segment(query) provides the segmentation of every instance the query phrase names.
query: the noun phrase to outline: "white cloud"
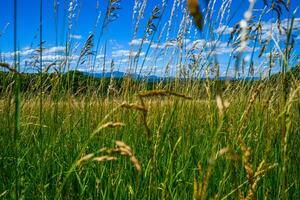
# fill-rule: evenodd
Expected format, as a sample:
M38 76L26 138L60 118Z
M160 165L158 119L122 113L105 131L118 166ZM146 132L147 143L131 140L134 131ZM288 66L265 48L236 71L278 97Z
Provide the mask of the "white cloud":
M130 43L129 41L129 45L134 45L132 46L139 45L142 43L142 40L144 45L145 44L149 44L151 42L147 40L144 40L143 42L143 39L139 38L140 39L133 39Z
M300 29L300 18L295 18L293 24L293 30L295 31L299 31ZM287 26L290 25L291 21L291 20L292 19L285 19L281 21L281 25L285 28L289 27Z
M17 51L16 54L19 56L25 56L25 57L30 55L37 50L33 49L23 49L25 50ZM15 53L14 52L4 52L6 53L2 53L2 56L6 58L9 58L14 57Z
M100 54L96 56L96 59L102 59L106 56L104 54Z
M190 39L187 38L182 41L186 44L187 44L191 43L191 39Z
M161 44L157 43L152 43L150 47L154 49L164 49L172 47L176 47L177 44L178 46L178 41L174 40L169 40L171 41L167 41ZM185 45L190 46L192 41L191 40L186 38L187 39L183 39L183 41L182 41Z
M202 57L208 57L214 55L228 55L233 52L236 52L240 50L239 48L233 48L233 47L229 45L228 47L227 42L220 41L214 40L216 41L208 41L203 39L199 39L194 41L188 45L187 46L187 50L193 50L199 53L201 52ZM253 48L248 46L244 51L245 52L252 52L253 50Z
M112 57L115 58L125 57L132 56L136 56L138 52L134 51L126 50L116 50L118 51L113 51L112 53ZM146 53L142 52L138 55L140 56L144 56L145 54Z
M201 39L197 40L196 40L191 43L188 45L187 44L187 49L198 48L202 48L206 42L205 40Z
M281 29L282 35L279 34L279 32L277 22L268 21L266 22L262 22L262 39L268 39L272 35L280 40L285 40L286 38L285 30L289 29L290 23L291 25L290 19L283 19L281 22ZM293 24L293 28L292 33L294 33L300 31L300 18L295 18Z
M48 62L47 61L51 62L58 61L62 61L66 59L67 57L69 61L71 60L75 60L79 58L79 56L77 55L68 56L62 55L43 55L43 61L44 61Z
M56 46L58 47L52 47L44 49L43 54L44 55L46 55L56 53L64 53L65 51L65 47L61 46ZM17 55L23 57L27 57L33 55L34 52L38 53L39 48L33 49L35 48L24 48L23 50L19 51L17 51ZM2 53L2 56L6 58L12 57L14 56L14 52L4 52L6 53Z
M215 33L222 34L226 34L224 35L229 34L232 32L233 28L225 25L223 25L219 27L215 30Z
M124 46L118 42L118 41L114 39L110 39L109 42L109 43L111 46L112 50L118 50L124 48Z
M55 47L52 47L44 50L45 55L46 54L57 53L61 53L65 52L66 48L63 46L59 46Z
M112 57L117 58L115 57L120 57L129 56L130 52L129 50L117 50L112 52Z
M150 44L152 45L149 47L156 49L164 49L172 47L176 47L177 44L178 46L178 42L175 40L170 40L172 41L167 41L161 44L157 43ZM186 42L187 46L188 45L190 44L190 40L188 39L186 39L182 42Z
M70 37L70 38L78 40L82 39L82 35L71 34Z
M262 34L263 34L262 38L265 39L269 38L270 34L273 34L274 36L278 36L280 40L281 39L285 39L283 33L283 36L279 37L279 32L278 29L277 22L273 22L273 20L269 20L271 21L266 21L262 22ZM220 34L224 34L224 35L232 33L233 27L227 26L228 25L223 25L219 27L213 32ZM293 32L295 32L300 31L300 18L295 18L293 24ZM282 32L284 32L284 29L288 29L289 28L291 19L287 19L287 18L281 21Z
M32 54L32 53L36 51L35 49L26 49L22 51L18 51L19 55L22 56L28 56ZM12 55L14 55L13 52Z
M65 57L67 56L61 55L45 55L41 58L43 58L43 60L48 61L61 61L67 58Z
M173 41L168 41L163 44L164 48L173 47L175 47L178 43L178 42L174 40L175 41L171 40Z
M150 48L157 49L163 49L164 47L165 46L158 43L154 43L152 44L151 44Z

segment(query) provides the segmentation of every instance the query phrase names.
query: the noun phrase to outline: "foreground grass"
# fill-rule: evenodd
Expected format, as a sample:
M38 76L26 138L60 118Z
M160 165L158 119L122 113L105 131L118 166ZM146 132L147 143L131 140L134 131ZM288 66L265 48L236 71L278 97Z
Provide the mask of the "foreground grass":
M17 154L18 189L20 196L26 199L182 199L202 198L231 199L245 198L270 199L300 199L300 173L298 168L300 161L299 151L300 115L299 92L296 88L291 91L285 107L281 105L280 90L276 87L265 87L253 86L251 90L230 91L217 98L208 96L199 98L196 94L189 94L193 100L170 94L149 93L141 99L136 95L132 95L128 98L101 99L97 97L68 97L64 99L55 100L44 96L42 125L40 125L40 113L36 97L23 97L20 134L16 148L13 138L13 130L14 111L13 102L7 97L2 99L0 106L0 147L0 198L7 199L15 198L15 177L16 171L14 160ZM124 153L113 150L116 141L122 141L129 146L137 161L130 160L129 156ZM117 160L107 161L103 158L112 158ZM284 114L286 116L285 121L281 122ZM141 170L136 166L141 164ZM102 161L95 160L100 157Z

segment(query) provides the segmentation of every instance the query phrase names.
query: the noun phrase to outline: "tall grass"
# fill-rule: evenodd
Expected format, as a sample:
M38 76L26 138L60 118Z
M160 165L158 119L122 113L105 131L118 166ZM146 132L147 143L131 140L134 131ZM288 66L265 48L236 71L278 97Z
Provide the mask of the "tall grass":
M144 76L138 80L126 75L122 80L112 77L100 79L80 75L77 71L63 72L71 67L70 57L75 50L72 43L74 5L77 1L70 1L66 5L67 35L65 43L65 60L47 65L43 60L45 49L43 39L43 0L40 1L39 58L39 75L21 73L17 44L17 0L14 0L14 66L1 60L0 65L8 71L1 74L0 127L0 161L0 199L189 199L300 199L299 147L300 141L300 88L299 77L289 71L293 64L290 60L293 50L292 38L294 15L288 21L285 46L273 37L262 38L262 16L268 12L276 12L276 8L289 5L276 0L273 6L267 5L257 22L253 23L249 13L232 29L228 42L228 48L232 47L227 72L233 61L236 70L233 74L241 74L242 79L219 80L221 69L217 54L225 29L221 29L234 17L230 15L231 0L223 1L217 18L213 17L214 0L207 3L209 8L204 14L197 9L199 1L188 1L188 8L185 1L174 1L169 13L166 8L170 3L163 1L153 8L150 16L145 12L147 1L135 1L133 16L132 39L140 42L130 47L127 63L129 73L135 72L139 75L149 75L157 69L147 69L146 63L149 58L155 61L165 58L166 64L162 74L175 77L154 82L147 81ZM97 55L104 53L102 71L115 71L116 61L107 59L107 42L103 42L103 53L101 49L103 35L118 18L123 1L112 0L107 2L106 16L95 19L95 27L80 50L75 70L81 65L97 67ZM267 59L269 71L258 80L247 80L243 78L253 74L256 51L262 56L269 48L272 53ZM248 45L252 45L248 71L243 70L246 62L243 54ZM56 44L58 44L58 3L54 1ZM271 76L271 69L277 64L282 70L280 74ZM196 41L189 46L187 35L194 35ZM275 52L279 52L279 62L274 61ZM201 31L193 27L193 17ZM161 20L169 14L167 23ZM215 28L220 28L220 33L215 33ZM247 12L251 12L253 8L251 4ZM143 27L143 17L147 23ZM144 33L138 41L140 32ZM278 21L279 28L283 25ZM180 8L183 14L178 14Z
M20 74L16 72L19 71L19 65L17 51L17 38L18 40L17 33L18 29L17 28L17 12L17 1L15 0L14 3L14 66L15 74L14 72L15 88L15 116L14 120L15 124L14 135L14 144L13 148L14 156L14 164L15 162L14 169L15 167L14 179L15 185L14 183L15 192L14 194L16 199L19 199L19 163L18 165L19 159L19 148L20 128L21 107L20 82Z

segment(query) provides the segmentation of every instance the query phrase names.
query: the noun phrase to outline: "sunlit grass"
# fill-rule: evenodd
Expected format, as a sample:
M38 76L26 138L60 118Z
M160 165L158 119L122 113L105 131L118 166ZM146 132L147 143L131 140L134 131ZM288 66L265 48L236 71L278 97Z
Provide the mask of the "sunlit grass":
M140 42L135 50L131 45L128 61L128 71L141 76L147 59L170 59L163 70L168 77L171 63L177 68L174 77L148 82L142 78L123 77L118 79L112 77L99 79L88 76L76 71L82 63L95 67L98 54L104 50L104 59L110 67L103 65L103 71L114 72L115 62L106 60L106 47L101 47L102 36L111 23L118 19L121 0L110 0L107 5L107 9L101 25L96 24L82 48L74 69L67 73L71 66L69 58L73 51L73 45L71 36L76 8L70 0L66 18L67 34L64 61L43 65L42 12L39 33L39 47L33 60L38 70L38 74L19 73L19 54L14 53L14 64L0 61L0 66L8 72L1 72L0 99L0 199L183 199L300 199L300 172L298 168L300 161L299 147L300 143L300 98L299 67L292 73L287 71L291 66L290 58L294 47L292 36L294 15L287 27L285 46L279 45L273 36L262 41L260 33L263 24L260 18L256 24L249 19L249 13L241 21L249 27L234 26L227 42L234 47L229 57L236 62L235 78L231 80L217 80L220 76L220 66L217 60L218 43L223 33L214 41L209 39L199 48L197 43L188 50L184 45L185 35L189 34L193 23L189 18L189 11L185 9L180 24L174 29L176 10L185 3L174 1L168 20L160 30L162 16L167 10L163 0L162 5L153 8L145 27L141 27L147 1L135 5L133 33L133 39ZM252 52L259 48L259 57L266 53L268 43L274 43L267 61L269 65L266 73L257 80L247 80L254 77L253 54L250 60L249 72L243 73L239 80L236 76L244 67L243 49L247 44L260 43L259 47L254 46ZM188 1L188 7L198 27L204 31L206 27L213 24L209 8L206 13L200 12L198 1ZM58 26L57 1L54 1L55 26L56 30L56 46L59 37ZM174 45L174 51L160 45L160 40L164 38ZM271 76L271 71L275 64L283 67L280 74ZM281 0L267 11L272 12L274 8L289 6ZM228 2L220 8L223 13L231 7ZM138 32L144 28L144 34L138 41ZM280 56L274 60L271 53L276 51ZM178 34L173 36L171 32L178 28ZM17 39L15 38L15 52L17 52ZM176 43L170 39L171 35L176 38ZM247 12L253 12L251 5ZM157 47L150 49L154 42ZM279 19L276 25L281 26ZM99 34L95 29L100 28Z
M23 101L19 148L19 164L21 196L35 198L104 198L108 199L112 198L123 199L132 198L141 199L148 198L159 199L164 198L189 199L194 197L194 184L207 184L204 196L209 197L217 196L221 198L230 194L229 198L236 198L242 194L246 195L251 192L251 186L245 165L251 166L254 174L261 164L259 174L253 177L255 184L253 195L259 198L263 196L269 199L282 198L286 195L292 199L298 197L299 171L296 166L299 161L299 155L296 147L299 145L299 100L299 92L289 99L288 120L288 137L286 143L282 137L280 120L282 113L278 111L278 100L273 96L280 95L277 91L270 88L260 92L252 104L241 129L243 111L247 110L253 92L246 92L228 96L223 100L231 103L222 116L214 98L211 102L192 96L193 100L188 100L177 97L153 97L143 100L148 111L147 123L152 134L148 136L144 124L142 112L136 109L122 108L123 99L116 101L82 97L55 102L50 99L45 99L42 128L39 124L39 110L35 99L27 99ZM1 153L1 191L7 191L3 196L8 198L14 183L10 181L14 174L12 170L13 164L12 160L14 144L8 131L11 126L12 117L5 112L7 99L3 99L1 103L1 146L6 146ZM112 161L98 162L91 159L84 162L70 171L70 167L82 157L91 153L100 156L106 155L98 150L104 148L113 148L116 140L124 141L131 148L141 165L141 172L137 171L128 158L119 157ZM96 128L109 122L119 122L125 125L120 127L103 128L90 138ZM140 105L140 100L135 96L130 104ZM244 153L241 142L249 148L249 153ZM288 191L281 191L287 179ZM247 163L244 162L245 154L249 157ZM287 170L282 171L286 164ZM43 131L39 132L40 127Z

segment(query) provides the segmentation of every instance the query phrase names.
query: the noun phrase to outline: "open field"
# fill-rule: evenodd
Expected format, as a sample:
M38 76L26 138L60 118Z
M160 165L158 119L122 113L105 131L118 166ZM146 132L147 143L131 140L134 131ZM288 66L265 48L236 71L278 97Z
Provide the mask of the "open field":
M47 1L14 0L0 2L0 118L0 199L117 199L169 199L220 200L231 199L252 200L268 199L300 200L300 195L300 37L300 10L298 0L251 0L247 1L221 0L136 0L132 1L110 0L59 0Z
M102 99L95 97L70 97L64 100L56 100L45 98L43 104L42 126L40 126L39 115L38 98L24 99L21 108L20 134L16 145L13 138L14 126L10 123L14 120L13 103L5 99L1 99L1 133L0 146L5 146L0 153L1 164L0 169L2 198L12 198L12 191L15 185L14 178L16 172L19 177L18 183L21 196L33 199L51 199L55 198L70 199L183 199L202 198L235 199L241 196L260 199L297 199L299 195L299 172L298 167L300 160L298 148L299 144L300 123L299 85L297 90L292 90L284 108L280 107L280 90L273 88L264 88L264 83L254 85L249 92L233 91L224 94L224 98L200 98L195 94L188 94L192 99L165 94L161 90L144 94L150 97L142 97L144 106L138 95L132 95L130 99ZM129 146L132 153L117 151L116 141L122 141ZM15 173L14 154L18 153L18 169ZM158 94L168 96L159 98ZM285 122L281 122L285 116Z

